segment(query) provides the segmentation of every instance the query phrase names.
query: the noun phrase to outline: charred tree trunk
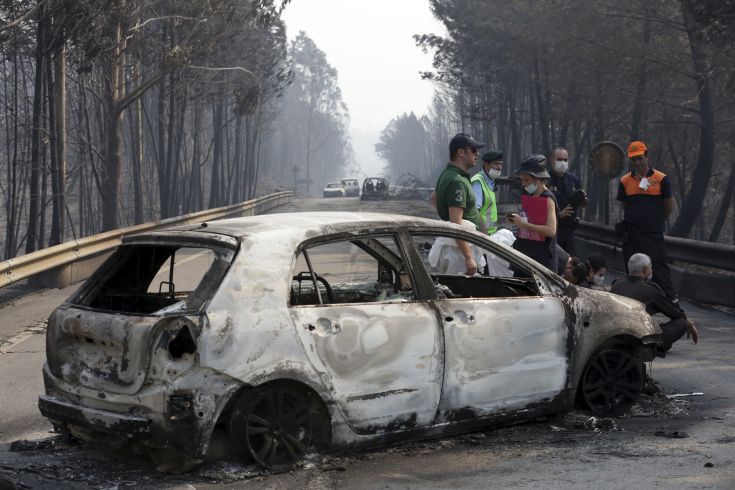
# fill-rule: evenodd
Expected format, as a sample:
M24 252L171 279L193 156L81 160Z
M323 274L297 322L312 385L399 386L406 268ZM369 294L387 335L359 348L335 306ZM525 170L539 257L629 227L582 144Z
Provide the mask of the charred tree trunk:
M65 122L66 112L66 62L65 47L62 45L54 56L54 100L55 104L54 113L54 122L55 144L52 148L56 162L54 175L51 181L56 180L53 204L53 217L50 240L50 245L62 243L64 239L65 225L66 201L65 197L66 189L66 126Z
M242 150L242 116L236 116L235 128L235 132L234 167L235 172L232 196L231 201L234 203L242 202L243 198L243 173Z
M696 74L700 119L700 140L698 160L694 171L691 185L682 206L679 216L671 230L671 235L685 237L689 235L702 209L705 196L711 176L715 153L715 115L712 105L712 96L710 82L710 68L708 57L707 48L701 34L696 30L693 13L697 3L693 0L682 0L682 11Z
M42 163L40 158L42 141L42 130L41 132L44 76L44 48L46 44L44 9L43 4L38 7L37 18L37 39L35 59L35 68L31 144L31 153L30 200L25 253L36 251L39 229L39 213L41 206L40 184Z
M162 78L158 84L157 115L156 121L157 135L157 166L159 194L160 216L168 216L168 212L167 205L168 201L165 172L166 153L165 110L166 79Z
M643 56L640 57L641 61L640 64L631 126L630 140L637 140L641 138L640 131L641 121L644 109L644 102L646 97L647 77L647 73L646 69L648 61L646 60L650 39L651 25L650 18L652 13L650 8L646 8L647 15L643 27L643 39L644 49Z
M58 179L59 174L58 167L56 145L57 133L56 122L57 124L56 111L57 105L54 100L57 92L55 88L55 80L56 72L54 71L51 57L46 57L46 73L48 74L47 81L46 93L48 108L48 114L49 160L50 164L49 169L51 180L52 219L48 247L60 243L60 233L58 226L60 219L58 215L62 210L58 205L58 195L60 191Z
M108 231L119 227L118 213L120 176L121 170L121 126L123 114L119 104L121 97L121 79L123 59L122 40L122 29L120 25L116 25L114 34L115 46L106 64L104 95L106 104L104 114L104 153L103 171L101 177L102 190L101 194L102 204L103 231Z
M222 107L221 102L215 101L212 108L213 132L213 152L212 173L209 200L209 208L214 208L220 206L221 198L221 189L220 189L222 149Z
M722 200L708 240L711 242L717 242L726 219L732 198L732 194L735 189L735 165L730 165L730 173L726 187L722 196Z
M143 120L142 97L137 99L134 105L134 114L130 125L131 133L132 163L134 206L134 224L140 224L144 222L142 180L142 164L144 156L143 137ZM140 81L141 71L140 63L136 63L133 68L133 78Z

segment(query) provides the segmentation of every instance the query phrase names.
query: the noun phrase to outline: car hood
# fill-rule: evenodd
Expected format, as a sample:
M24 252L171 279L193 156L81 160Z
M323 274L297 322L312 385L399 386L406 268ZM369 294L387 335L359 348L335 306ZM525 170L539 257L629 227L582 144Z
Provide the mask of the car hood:
M599 337L606 338L622 335L629 335L640 339L656 335L661 333L661 329L646 311L644 304L636 300L608 292L593 290L569 284L564 292L571 302L572 310L581 324L583 331L594 334Z

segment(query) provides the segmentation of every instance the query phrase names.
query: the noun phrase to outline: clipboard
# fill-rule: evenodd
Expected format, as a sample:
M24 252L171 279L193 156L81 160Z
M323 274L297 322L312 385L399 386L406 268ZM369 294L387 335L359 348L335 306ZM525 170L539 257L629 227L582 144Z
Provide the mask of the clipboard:
M545 197L540 197L525 195L521 196L521 205L525 213L529 223L539 225L546 225L548 207L548 199ZM522 237L530 240L539 241L545 241L545 237L536 232L523 230L525 232ZM521 238L520 233L518 238Z

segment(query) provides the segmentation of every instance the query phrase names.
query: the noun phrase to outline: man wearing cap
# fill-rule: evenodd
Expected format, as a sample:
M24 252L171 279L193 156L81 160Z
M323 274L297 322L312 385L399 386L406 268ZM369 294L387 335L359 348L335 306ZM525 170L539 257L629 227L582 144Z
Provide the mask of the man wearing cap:
M557 271L556 240L557 216L557 207L554 196L545 186L544 180L550 178L545 165L546 159L543 155L533 154L524 159L521 163L521 167L513 172L520 176L525 195L534 198L545 198L541 201L533 201L537 204L545 201L544 206L545 220L543 213L540 219L533 223L516 214L509 214L507 220L518 227L518 236L512 247L553 271ZM530 209L524 209L524 214L530 217L536 214ZM531 205L530 199L527 205Z
M464 133L459 133L451 139L449 146L449 157L450 161L439 176L432 199L442 220L460 224L465 220L472 222L476 228L480 229L480 217L468 172L471 168L475 166L480 148L484 147L484 143L477 142L471 135ZM477 271L477 264L474 258L469 244L462 240L457 240L457 246L464 257L467 275L474 275Z
M667 261L667 255L664 237L665 223L673 210L673 199L670 181L665 174L650 167L647 147L643 141L632 141L628 147L627 152L632 170L620 178L617 199L623 203L624 211L624 233L622 250L626 266L631 256L636 253L646 254L652 260L653 279L671 299L676 298Z
M482 170L474 175L471 179L472 186L475 196L480 215L480 229L490 235L496 232L498 222L495 189L495 179L501 176L503 153L496 150L491 150L482 154Z
M552 152L552 170L549 184L550 190L554 193L559 209L559 218L556 237L558 245L562 247L565 251L572 255L576 254L574 246L574 235L578 220L575 209L570 203L570 198L573 193L581 188L581 184L579 178L568 171L569 161L569 155L567 150L562 147L557 147Z

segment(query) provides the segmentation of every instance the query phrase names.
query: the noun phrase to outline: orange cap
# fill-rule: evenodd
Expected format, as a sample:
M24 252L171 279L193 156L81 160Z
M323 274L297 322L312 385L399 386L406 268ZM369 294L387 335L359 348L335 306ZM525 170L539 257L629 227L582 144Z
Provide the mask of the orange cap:
M628 158L633 158L642 155L647 152L647 146L641 141L632 141L628 146L627 150Z

